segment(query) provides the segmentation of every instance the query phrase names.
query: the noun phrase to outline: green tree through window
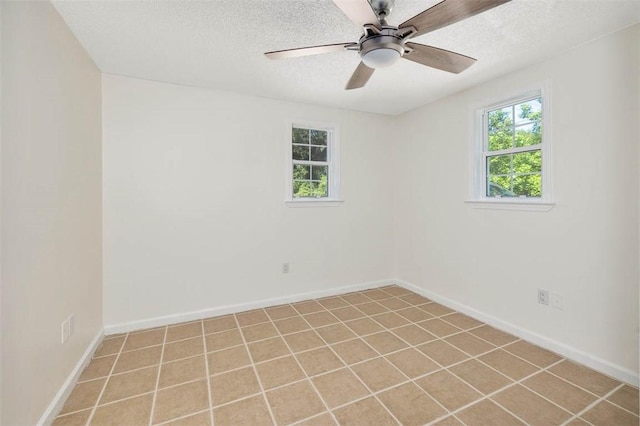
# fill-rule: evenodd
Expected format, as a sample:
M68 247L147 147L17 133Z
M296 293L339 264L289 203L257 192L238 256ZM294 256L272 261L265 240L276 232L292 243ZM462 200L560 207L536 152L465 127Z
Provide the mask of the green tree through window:
M330 133L326 130L323 130L293 127L292 132L292 176L293 180L292 193L293 198L321 198L329 196L328 190L329 168L329 154L328 150Z

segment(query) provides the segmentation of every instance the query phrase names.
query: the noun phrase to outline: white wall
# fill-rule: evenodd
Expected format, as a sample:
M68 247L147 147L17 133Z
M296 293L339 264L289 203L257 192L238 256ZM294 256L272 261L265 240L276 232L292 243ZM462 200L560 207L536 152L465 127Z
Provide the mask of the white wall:
M1 400L3 425L31 425L36 423L91 342L102 331L101 210L101 74L49 2L10 2L2 1L0 5L2 13L1 29L2 139L1 177L2 229L1 313L2 369ZM63 346L60 342L62 321L73 313L76 321L76 331Z
M632 374L638 371L638 312L639 258L638 207L639 87L639 29L638 25L563 53L559 56L400 116L395 126L399 133L394 150L396 258L400 278L515 326L564 344ZM515 91L530 84L551 79L553 128L552 165L555 208L547 213L473 209L463 203L469 196L470 106ZM539 286L564 295L564 311L537 304L536 296Z
M374 281L392 277L392 223L390 201L391 146L385 136L390 117L288 103L210 90L107 75L103 76L104 175L104 319L107 327L136 321ZM287 123L291 119L330 122L340 126L343 205L337 207L291 208L284 205L287 137ZM281 263L290 262L291 272L287 275L281 273Z

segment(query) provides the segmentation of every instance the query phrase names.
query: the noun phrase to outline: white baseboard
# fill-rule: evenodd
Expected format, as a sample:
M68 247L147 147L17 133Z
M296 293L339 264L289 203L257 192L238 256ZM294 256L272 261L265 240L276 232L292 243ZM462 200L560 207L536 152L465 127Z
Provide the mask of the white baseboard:
M103 330L100 330L91 342L55 396L41 417L37 424L39 426L51 424L62 408L62 407L69 396L82 373L91 360L94 353L104 336Z
M402 280L393 280L396 284L430 299L445 306L460 312L508 333L565 357L616 379L637 387L640 382L640 378L638 373L594 356L585 352L560 342L530 331L452 300Z
M244 303L210 308L202 310L188 312L123 323L110 325L105 325L105 335L121 333L174 324L245 311L283 304L299 302L305 300L326 297L390 285L395 284L395 280L388 279L378 281L359 284L297 294L289 296L279 297Z

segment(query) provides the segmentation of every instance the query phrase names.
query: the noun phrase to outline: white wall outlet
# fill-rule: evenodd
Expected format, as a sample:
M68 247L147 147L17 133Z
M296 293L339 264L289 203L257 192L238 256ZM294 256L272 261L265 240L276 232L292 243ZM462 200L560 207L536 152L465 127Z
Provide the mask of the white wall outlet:
M69 324L69 336L73 335L75 331L75 319L74 314L71 314L67 320Z
M560 293L551 292L549 295L549 301L551 306L557 309L562 310L563 308L563 297Z
M288 274L290 270L290 266L288 262L282 264L282 273L284 274Z
M61 343L64 344L68 339L70 335L70 326L69 321L67 318L61 325Z
M546 305L549 305L549 291L544 289L538 289L538 303Z

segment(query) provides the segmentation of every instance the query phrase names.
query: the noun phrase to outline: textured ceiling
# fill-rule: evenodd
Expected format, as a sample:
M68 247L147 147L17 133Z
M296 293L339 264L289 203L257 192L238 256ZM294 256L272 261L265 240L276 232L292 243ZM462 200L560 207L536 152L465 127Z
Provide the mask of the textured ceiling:
M55 7L103 72L166 82L206 87L266 97L341 108L395 115L561 52L569 48L640 21L640 0L515 0L476 16L414 39L414 41L458 52L478 59L477 63L457 76L403 60L389 68L377 70L364 88L346 92L343 88L359 61L357 53L349 51L277 61L266 59L262 52L313 45L357 41L361 31L329 0L215 0L203 1L181 0L54 0ZM434 0L398 0L388 22L396 25L438 2Z

